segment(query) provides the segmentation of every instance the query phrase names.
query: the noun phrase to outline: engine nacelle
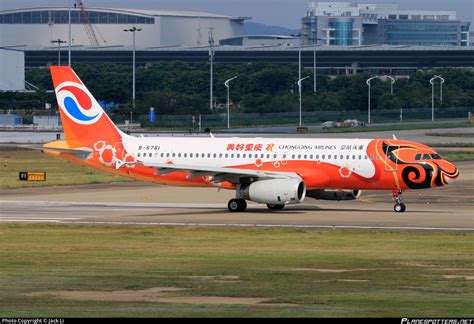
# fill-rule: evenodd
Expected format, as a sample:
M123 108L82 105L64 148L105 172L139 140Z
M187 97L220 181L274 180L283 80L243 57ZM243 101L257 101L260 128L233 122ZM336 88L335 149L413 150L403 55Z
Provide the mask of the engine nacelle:
M255 202L278 205L287 204L294 204L301 203L304 199L306 195L306 187L304 181L297 179L271 179L267 180L262 180L254 182L248 185L241 186L241 196L243 199L250 200Z
M315 190L307 190L307 196L317 199L324 200L352 200L357 199L360 197L362 190L344 190L322 189L317 189Z

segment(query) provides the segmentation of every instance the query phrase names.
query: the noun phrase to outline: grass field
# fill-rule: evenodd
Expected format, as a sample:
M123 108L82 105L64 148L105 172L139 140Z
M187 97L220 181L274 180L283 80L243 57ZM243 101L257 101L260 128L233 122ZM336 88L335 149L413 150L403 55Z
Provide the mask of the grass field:
M106 183L122 181L132 181L127 178L111 175L80 166L74 164L63 160L51 157L36 150L20 149L2 147L0 150L0 188L15 188L39 186L52 185ZM47 172L47 180L43 182L19 181L19 171L40 172Z
M460 233L354 231L329 230L309 232L281 229L225 229L148 227L144 228L32 225L13 225L1 224L0 232L0 313L3 317L124 316L367 316L420 317L472 317L474 313L474 285L473 234ZM185 288L181 290L164 293L161 302L153 302L148 295L139 300L128 299L126 294L155 287ZM205 297L233 297L235 301L247 298L267 298L264 302L253 305L203 303ZM90 296L71 299L55 297L55 291L77 296ZM113 292L122 290L120 301L113 301ZM173 298L183 298L187 302L175 303ZM37 294L49 291L50 295Z
M470 161L474 160L474 151L465 151L461 150L457 151L445 151L439 150L439 152L442 156L445 159L452 162L463 161Z

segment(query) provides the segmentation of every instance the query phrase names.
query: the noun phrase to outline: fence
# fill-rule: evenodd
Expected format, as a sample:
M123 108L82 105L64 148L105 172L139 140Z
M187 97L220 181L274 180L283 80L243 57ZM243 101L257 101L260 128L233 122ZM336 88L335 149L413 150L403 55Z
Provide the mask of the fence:
M279 125L298 125L299 121L299 113L295 112L289 112L285 113L262 113L230 114L230 124L231 128ZM371 123L392 122L397 122L401 121L401 114L403 121L431 121L432 112L432 108L408 108L401 110L377 110L371 111ZM195 115L193 124L193 115L155 115L155 121L150 123L147 116L140 116L139 121L143 127L151 127L165 129L193 129L197 130L199 127L199 116ZM348 119L355 119L363 121L367 121L367 111L318 111L316 112L302 112L302 120L304 125L318 125L323 122L328 121L342 121ZM474 112L474 107L461 107L459 108L435 108L435 120L442 119L457 119L468 118L469 112ZM227 116L224 112L219 114L200 115L201 125L201 129L210 128L227 128Z

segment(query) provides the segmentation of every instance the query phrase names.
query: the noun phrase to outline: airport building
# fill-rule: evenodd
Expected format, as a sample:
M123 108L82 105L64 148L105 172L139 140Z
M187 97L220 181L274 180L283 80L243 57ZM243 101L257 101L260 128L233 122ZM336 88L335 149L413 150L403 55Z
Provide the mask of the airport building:
M242 36L244 31L244 21L251 18L194 12L131 9L83 8L71 8L72 46L77 47L86 46L99 47L122 46L131 46L133 42L133 36L125 33L123 29L129 29L134 26L142 30L136 33L136 46L143 48L176 45L201 46L209 44L209 32L211 27L214 42L218 43L221 39ZM69 8L36 8L0 11L0 46L18 47L25 46L50 47L58 46L57 40L67 42L69 32ZM68 44L63 42L62 47Z
M23 51L16 50L12 49L6 49L0 48L0 91L25 91L25 55Z
M339 45L370 45L374 44L412 46L469 46L469 23L458 20L455 11L426 11L400 10L397 4L358 4L346 2L310 2L309 7L301 21L304 44Z

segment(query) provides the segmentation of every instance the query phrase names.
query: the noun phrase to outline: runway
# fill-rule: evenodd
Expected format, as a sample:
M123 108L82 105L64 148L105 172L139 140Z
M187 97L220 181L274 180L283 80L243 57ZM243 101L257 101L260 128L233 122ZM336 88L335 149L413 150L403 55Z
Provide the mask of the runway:
M474 231L474 162L457 162L461 174L460 180L449 186L427 190L408 191L404 193L404 201L408 207L404 214L394 212L391 193L382 191L364 192L360 200L350 201L324 201L307 198L303 204L288 206L283 211L269 211L266 206L250 202L246 213L231 213L227 211L227 202L233 195L233 191L199 188L180 188L141 183L120 183L101 185L65 186L4 190L0 190L0 223L94 224L99 225L146 226L222 226L245 227L289 227L307 229L330 228L358 229L418 230Z

